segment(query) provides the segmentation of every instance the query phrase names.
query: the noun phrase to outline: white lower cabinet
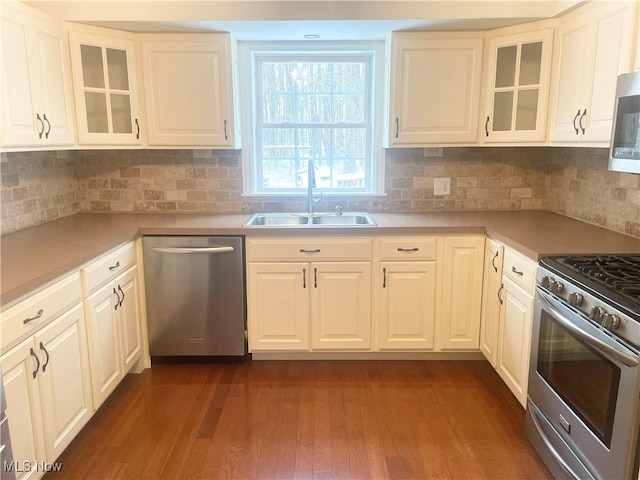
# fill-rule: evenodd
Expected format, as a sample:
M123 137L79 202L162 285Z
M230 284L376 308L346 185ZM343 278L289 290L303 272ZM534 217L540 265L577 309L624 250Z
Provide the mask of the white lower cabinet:
M53 462L89 420L93 413L85 324L82 304L77 305L6 353L0 359L3 372L7 403L7 414L14 458L19 462ZM43 472L35 469L30 471L17 472L17 478L38 478Z
M137 282L137 267L134 266L101 288L85 299L85 305L89 335L92 382L94 405L96 409L104 402L139 358L142 352L139 313L139 298Z
M480 336L480 350L493 367L496 368L499 333L500 307L501 301L499 297L501 293L504 251L504 247L497 242L487 238L485 248L485 261L483 283L483 295Z
M371 264L362 262L319 262L310 264L312 277L310 282L311 304L311 350L371 350Z
M371 274L372 240L355 238L289 238L285 239L251 239L247 240L248 316L249 348L251 352L270 351L323 351L330 350L347 351L370 350L372 346L371 317Z
M462 236L460 237L445 237L442 262L441 261L442 277L439 294L441 299L441 310L439 322L440 338L440 349L445 350L478 350L479 346L480 325L482 298L482 284L484 260L484 236Z
M248 313L250 321L249 336L249 346L252 351L273 350L308 351L310 346L309 327L309 302L307 273L309 267L307 263L249 263L248 268Z
M537 264L533 261L495 241L488 240L487 245L483 291L484 297L480 349L521 404L526 405L535 287L535 276Z
M500 316L499 339L496 370L500 376L523 406L526 405L530 353L532 318L534 301L533 296L507 278L505 278L502 295L503 303Z

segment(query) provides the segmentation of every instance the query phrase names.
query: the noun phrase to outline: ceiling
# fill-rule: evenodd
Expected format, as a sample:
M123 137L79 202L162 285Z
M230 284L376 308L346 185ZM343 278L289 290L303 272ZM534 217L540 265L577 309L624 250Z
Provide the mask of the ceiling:
M111 0L22 0L27 4L64 20L136 32L201 32L222 31L231 32L239 40L301 40L305 34L318 34L320 40L366 40L383 39L392 31L425 30L433 31L484 30L554 17L582 2L578 0L371 0L184 0L163 1L143 0L132 1Z

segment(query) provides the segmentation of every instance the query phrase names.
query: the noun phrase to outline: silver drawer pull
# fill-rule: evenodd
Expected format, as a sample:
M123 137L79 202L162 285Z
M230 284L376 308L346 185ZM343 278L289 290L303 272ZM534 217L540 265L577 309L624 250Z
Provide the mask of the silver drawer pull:
M304 249L300 249L299 252L302 253L320 253L321 251L320 249L308 250Z
M120 267L120 263L119 261L114 265L110 266L107 268L111 271Z
M153 247L152 251L157 253L178 254L213 254L233 252L235 247L231 246L213 246L211 247Z
M511 271L516 274L520 276L523 276L523 272L522 271L518 271L515 267L516 266L512 266L512 267Z
M40 309L34 317L27 318L23 320L23 324L26 324L32 321L34 321L42 317L44 310L42 309Z
M419 251L419 248L417 247L413 247L415 248L397 248L397 251L400 252L415 252Z

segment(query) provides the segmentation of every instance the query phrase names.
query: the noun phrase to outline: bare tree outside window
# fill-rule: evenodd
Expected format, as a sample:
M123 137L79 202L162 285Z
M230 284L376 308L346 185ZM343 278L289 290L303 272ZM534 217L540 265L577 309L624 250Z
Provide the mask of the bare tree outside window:
M257 191L290 192L306 188L308 159L313 159L318 187L326 191L347 192L362 192L371 190L372 149L372 76L373 52L331 54L313 52L292 54L261 52L254 59L254 80L255 118L254 150L257 185Z

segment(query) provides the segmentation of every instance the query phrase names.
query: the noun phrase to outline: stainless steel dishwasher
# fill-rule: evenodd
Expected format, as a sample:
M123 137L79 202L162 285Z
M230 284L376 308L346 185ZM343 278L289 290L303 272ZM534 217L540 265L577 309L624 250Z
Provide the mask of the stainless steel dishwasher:
M246 318L244 270L244 238L228 236L143 236L143 255L150 355L154 357L177 356L240 356L246 354L246 342L245 338Z

